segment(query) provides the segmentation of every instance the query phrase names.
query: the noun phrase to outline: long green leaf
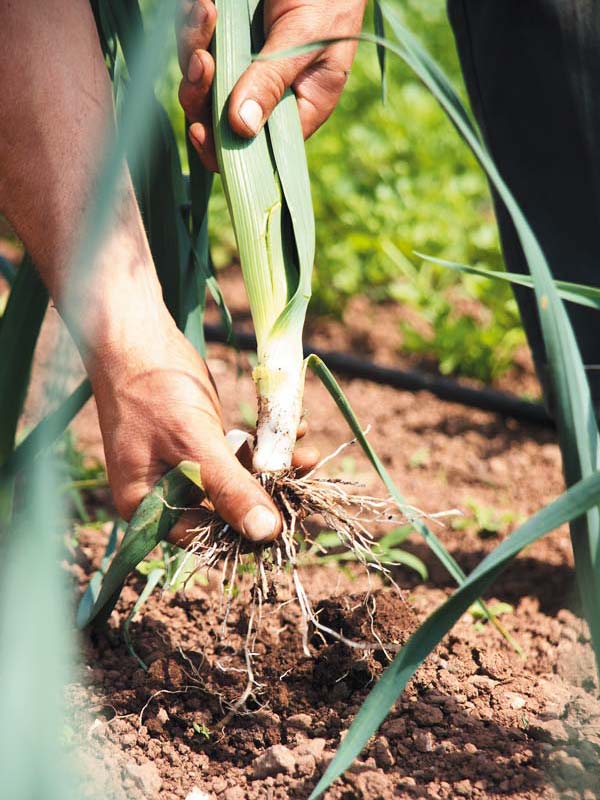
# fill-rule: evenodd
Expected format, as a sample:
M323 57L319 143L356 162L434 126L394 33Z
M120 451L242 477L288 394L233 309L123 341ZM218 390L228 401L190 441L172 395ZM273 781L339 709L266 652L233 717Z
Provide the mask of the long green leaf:
M345 770L360 753L366 742L379 726L416 670L477 597L487 590L497 577L524 548L563 524L581 516L600 502L600 472L597 472L574 485L557 499L528 520L484 559L452 596L422 623L397 655L362 706L329 767L310 796L310 800L318 798Z
M319 357L313 354L307 357L307 366L321 381L332 397L338 408L346 420L353 434L389 493L400 506L405 507L409 504L398 490L394 482L365 435L362 427L337 381L329 369ZM421 520L411 520L411 525L423 538L432 551L456 581L460 584L465 578L465 574L457 563L435 535Z
M212 297L219 310L228 342L234 342L232 319L215 276L210 255L208 232L208 211L209 199L213 183L213 176L202 164L188 137L186 142L190 172L192 262L182 283L183 296L181 300L182 313L185 320L184 331L186 335L196 346L199 351L204 355L205 346L203 325L205 309L206 289L210 291Z
M215 37L216 65L214 100L215 108L215 135L223 185L232 219L256 332L259 343L292 327L301 332L310 292L314 245L314 226L305 151L296 103L292 93L288 92L273 112L266 126L251 140L243 140L232 132L227 119L228 99L231 88L251 61L252 46L261 47L259 13L255 15L251 41L249 24L258 4L251 0L245 9L244 4L217 3L219 18ZM287 250L286 213L290 218L298 268L294 276L282 276L281 264L290 264ZM258 236L255 222L257 213L264 215ZM290 285L295 290L289 297ZM252 163L252 174L247 166Z
M387 94L386 58L386 48L382 45L377 43L377 55L381 76L381 81L382 103L386 104ZM381 6L379 0L375 0L373 9L374 21L374 31L376 35L381 38L385 38L385 23Z
M14 478L18 472L24 468L44 449L56 441L65 430L76 415L90 398L92 394L91 387L88 380L84 380L56 409L45 417L26 437L15 449L0 468L0 487L6 481Z
M181 300L186 299L183 285L191 257L191 246L190 237L183 220L183 208L187 200L176 139L166 112L155 99L151 104L152 124L152 137L149 145L142 153L142 157L137 153L130 153L130 167L153 259L162 288L165 303L179 328L184 329L186 322ZM126 109L130 92L128 88L121 108Z
M88 618L101 590L102 582L110 563L112 557L117 547L117 542L121 524L118 519L113 525L99 569L94 572L84 593L81 598L77 611L77 623L78 627L83 627L86 619Z
M273 279L272 270L264 267L281 261L281 216L282 200L280 187L272 166L266 128L251 140L243 140L232 132L227 119L228 101L230 90L251 61L251 45L249 27L249 10L246 2L239 3L217 2L218 21L213 44L216 67L213 94L215 138L223 187L232 220L236 220L234 231L257 337L264 340L270 331L278 313L275 309L285 303L286 288L281 281ZM254 221L257 214L265 215L261 235L256 235ZM251 176L246 166L251 159L255 169Z
M59 506L60 491L51 459L40 458L35 464L24 487L22 509L2 536L2 557L0 565L0 711L0 771L2 775L2 796L11 800L29 800L42 797L46 800L65 800L76 796L62 745L61 736L68 722L62 700L64 687L71 677L73 650L65 574L59 565L63 556L61 545L66 523Z
M162 478L140 504L127 528L121 545L105 575L100 592L92 608L87 612L87 604L78 615L78 627L85 627L94 622L98 624L107 619L117 601L124 583L130 572L164 539L182 513L182 509L189 497L192 481L177 467Z
M296 291L272 329L275 336L279 330L285 331L287 325L292 325L301 333L311 293L312 275L315 252L315 225L309 174L305 148L295 95L288 89L269 117L266 125L270 147L280 183L285 213L289 214L296 253L297 273L291 283L296 285ZM255 0L249 0L250 11L253 18L252 43L255 50L259 50L264 45L264 28L260 4Z
M315 227L308 170L302 132L299 122L296 99L293 93L288 91L273 111L267 123L269 137L286 207L291 219L297 253L299 271L296 292L274 327L285 329L287 319L295 317L301 330L306 312L311 293L311 280L315 249Z
M423 254L415 251L415 255L428 262L440 265L446 268L458 271L466 274L470 274L492 279L500 280L533 289L534 285L532 276L518 273L495 271L448 261ZM600 310L600 288L581 284L558 280L554 280L554 284L561 299L598 310Z

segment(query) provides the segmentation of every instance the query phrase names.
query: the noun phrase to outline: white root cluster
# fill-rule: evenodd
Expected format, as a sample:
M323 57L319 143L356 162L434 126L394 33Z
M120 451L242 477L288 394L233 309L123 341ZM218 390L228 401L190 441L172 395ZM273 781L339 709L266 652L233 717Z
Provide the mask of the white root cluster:
M383 645L373 630L373 642L352 641L321 623L303 586L299 570L306 551L327 553L313 537L306 521L318 514L322 529L336 532L340 546L352 553L352 557L369 571L375 571L388 580L401 595L388 566L378 558L376 542L370 530L376 524L405 524L426 515L412 507L401 507L390 498L382 499L356 493L356 484L341 480L315 477L315 470L343 450L346 444L320 463L317 468L304 477L297 477L292 470L257 476L280 510L284 528L278 539L265 545L255 545L243 539L209 507L203 507L205 514L201 524L192 531L195 535L188 549L197 562L194 572L215 569L220 571L224 609L222 617L222 636L226 636L229 617L236 590L241 584L239 567L244 562L251 562L253 570L244 652L248 681L245 691L230 709L227 719L240 710L254 691L256 685L252 669L254 646L262 622L264 606L278 603L277 579L287 578L291 596L297 600L302 616L302 641L305 654L310 657L309 634L311 629L324 639L325 635L342 642L349 647L365 651L380 649L393 651L396 647Z

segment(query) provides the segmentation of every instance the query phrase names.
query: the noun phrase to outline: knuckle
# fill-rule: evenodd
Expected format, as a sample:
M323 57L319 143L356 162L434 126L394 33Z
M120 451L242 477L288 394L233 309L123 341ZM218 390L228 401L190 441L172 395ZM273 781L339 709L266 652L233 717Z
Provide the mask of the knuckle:
M211 33L216 24L217 18L217 10L215 4L210 0L205 0L204 4L206 15L206 20L205 24L210 29Z
M178 94L178 99L187 119L191 122L196 121L197 113L198 112L197 105L198 101L197 94L193 87L184 79L180 83Z
M113 502L118 513L124 520L129 521L143 498L143 494L141 491L131 487L121 487L117 486L112 488Z
M207 493L210 501L220 515L231 518L231 510L235 510L239 509L239 502L236 502L232 488L227 479L220 477L214 477L206 486Z
M261 90L265 98L269 100L269 105L273 106L280 100L284 93L286 88L286 81L281 69L275 65L268 62L264 62L261 77Z
M345 66L336 60L331 59L324 64L324 82L327 89L331 92L338 94L341 92L347 83L350 72Z
M246 482L241 480L235 466L229 470L218 469L217 465L213 465L213 469L208 472L205 487L210 501L220 514L230 521L239 517L243 516L244 499L250 497L250 492L244 489L252 489L252 486L246 486Z

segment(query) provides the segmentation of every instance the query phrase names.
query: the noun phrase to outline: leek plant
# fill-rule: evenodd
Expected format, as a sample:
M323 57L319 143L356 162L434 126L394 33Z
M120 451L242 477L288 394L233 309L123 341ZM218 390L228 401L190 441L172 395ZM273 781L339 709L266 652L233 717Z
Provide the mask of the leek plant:
M303 139L294 95L289 91L275 109L263 131L251 141L242 140L231 132L227 117L227 102L231 89L262 43L262 7L256 2L245 3L217 0L218 18L214 44L216 67L213 97L215 141L257 337L258 361L254 374L258 399L258 425L253 457L254 472L279 505L284 527L280 540L267 547L255 548L242 541L207 504L202 507L203 517L191 546L202 568L224 563L231 572L225 582L233 586L240 557L247 553L255 562L256 585L252 597L260 602L274 590L265 576L265 565L275 565L274 575L287 563L294 589L307 620L320 627L302 588L297 569L300 547L297 534L311 538L304 521L314 512L323 515L329 528L337 532L341 545L355 553L360 563L389 574L372 549L372 537L365 523L387 519L393 524L409 522L460 584L465 574L424 522L422 514L407 505L366 438L362 428L326 366L314 355L303 361L302 329L310 292L310 281L314 251L314 222ZM309 476L298 478L289 468L302 406L304 376L307 366L321 378L348 421L354 435L390 492L390 502L349 495L339 483ZM88 596L79 614L80 625L104 618L118 598L118 591L130 570L160 541L182 502L170 494L182 491L182 473L203 489L200 467L184 463L165 478L132 520L120 550L109 569L98 596ZM169 504L149 527L150 518L165 500ZM498 621L482 606L484 614L501 630Z

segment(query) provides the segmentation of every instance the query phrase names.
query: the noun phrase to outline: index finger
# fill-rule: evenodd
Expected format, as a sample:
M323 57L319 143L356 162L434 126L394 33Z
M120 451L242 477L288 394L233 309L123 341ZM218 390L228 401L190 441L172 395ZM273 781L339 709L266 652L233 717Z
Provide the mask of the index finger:
M188 65L193 52L197 50L207 50L209 46L214 33L217 16L216 8L212 0L181 0L176 20L176 32L179 64L183 75L187 73Z

